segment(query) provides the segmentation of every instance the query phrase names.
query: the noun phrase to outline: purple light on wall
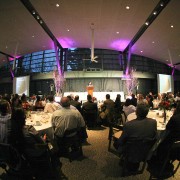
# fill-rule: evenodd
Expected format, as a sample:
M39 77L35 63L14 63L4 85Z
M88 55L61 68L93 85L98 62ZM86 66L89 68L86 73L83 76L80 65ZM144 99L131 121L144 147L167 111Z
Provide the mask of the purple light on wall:
M110 46L111 47L116 50L121 51L122 51L126 48L130 41L131 40L127 40L119 39L120 40L116 40L111 43Z

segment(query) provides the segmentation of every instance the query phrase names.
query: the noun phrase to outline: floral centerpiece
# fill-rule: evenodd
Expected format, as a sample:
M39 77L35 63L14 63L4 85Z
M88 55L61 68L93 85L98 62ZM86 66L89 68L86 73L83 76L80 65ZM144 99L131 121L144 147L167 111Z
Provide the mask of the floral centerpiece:
M167 100L162 100L159 104L159 109L163 110L164 114L164 124L166 121L166 112L167 110L171 110L171 109L173 105L171 101Z

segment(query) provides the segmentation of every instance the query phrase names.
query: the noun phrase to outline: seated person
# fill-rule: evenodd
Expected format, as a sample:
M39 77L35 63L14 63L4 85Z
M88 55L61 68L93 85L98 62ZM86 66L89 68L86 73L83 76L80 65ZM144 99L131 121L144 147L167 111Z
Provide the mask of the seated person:
M116 143L115 141L115 148L117 148L120 153L123 154L126 146L126 142L129 140L134 139L139 139L143 140L150 139L155 139L157 132L157 124L156 120L149 118L146 117L148 113L149 109L148 105L146 104L138 104L137 107L136 111L137 119L125 123L123 128L123 132L122 134L117 141ZM135 164L136 169L139 165L140 164ZM138 160L138 157L134 157L137 158Z
M30 105L27 100L27 96L24 94L22 94L21 99L23 109L25 109L26 110L30 108Z
M71 100L70 103L72 106L76 107L76 108L81 114L82 109L81 108L81 103L79 101L79 97L77 94L74 99L75 100Z
M42 104L41 97L40 96L36 96L35 109L44 109L43 102Z
M50 95L46 98L50 101L46 103L44 110L44 112L51 113L52 113L61 107L60 106L60 105L54 101L54 96L52 95Z
M114 111L115 111L114 107L115 105L113 100L111 99L110 98L110 94L106 94L106 99L101 107L101 109L105 109L105 113L107 122L108 123L112 122L114 119Z
M80 130L80 129L84 129L85 131L85 123L83 118L79 111L78 111L74 109L70 108L70 105L69 98L65 97L62 97L61 100L60 105L61 103L62 108L55 111L52 115L52 126L54 130L54 134L56 139L57 139L59 144L61 143L61 138L63 138L65 131L68 130L74 129L76 128ZM86 131L85 134L86 134L84 138L88 138L87 137ZM72 135L74 135L73 133Z
M8 128L10 125L11 114L10 113L10 105L8 101L4 100L0 100L0 142L3 143L7 143L8 139L7 134L8 136Z
M136 111L136 107L132 105L132 103L130 99L128 99L130 98L126 99L126 101L123 107L123 110L126 116L127 116L132 113Z
M56 154L50 153L51 161L48 161L48 159L49 155L47 154L48 150L47 152L48 147L44 140L43 140L33 126L29 126L25 125L25 120L26 118L24 110L21 108L15 108L15 109L12 114L10 132L8 138L8 143L15 147L19 152L25 156L25 157L30 163L34 161L40 164L39 165L38 172L40 172L40 167L49 167L49 162L52 162L52 166L55 167L59 167L61 164L59 160L56 156ZM37 166L39 164L33 164L33 165ZM41 161L35 161L39 159ZM45 166L44 163L48 163Z
M97 103L95 103L92 101L92 97L89 93L89 95L87 95L87 102L83 103L82 108L82 113L88 127L88 128L90 127L94 127L96 125L97 121L97 116L98 110Z

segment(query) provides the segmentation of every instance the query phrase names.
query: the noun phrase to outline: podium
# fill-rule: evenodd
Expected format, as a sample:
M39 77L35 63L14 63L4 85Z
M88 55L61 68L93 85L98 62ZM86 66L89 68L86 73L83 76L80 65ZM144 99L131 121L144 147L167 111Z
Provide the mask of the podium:
M88 94L89 94L93 97L94 86L87 86L86 89Z

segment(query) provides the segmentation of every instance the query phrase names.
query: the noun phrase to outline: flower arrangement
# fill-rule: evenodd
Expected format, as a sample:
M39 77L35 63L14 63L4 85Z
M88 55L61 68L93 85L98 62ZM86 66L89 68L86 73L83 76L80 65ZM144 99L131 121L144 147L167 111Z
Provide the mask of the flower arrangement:
M172 106L172 103L170 101L166 100L162 100L159 104L159 108L163 110L171 110Z

